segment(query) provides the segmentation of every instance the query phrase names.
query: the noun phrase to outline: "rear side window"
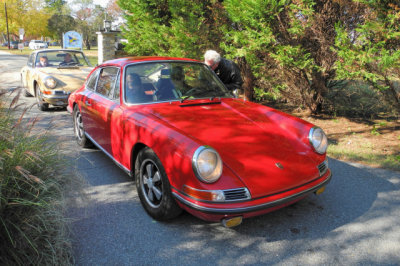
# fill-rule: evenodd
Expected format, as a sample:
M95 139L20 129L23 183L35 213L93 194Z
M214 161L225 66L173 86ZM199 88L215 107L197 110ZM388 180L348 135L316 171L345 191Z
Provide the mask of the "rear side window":
M86 88L93 91L95 90L96 83L99 71L99 69L96 70L96 71L92 73L92 74L89 78L86 84Z
M32 66L35 64L33 64L35 56L35 54L31 54L28 60L27 64L28 66Z
M114 88L114 92L112 93L112 97L111 97L114 101L119 103L120 99L120 72L119 72L116 80Z
M100 73L96 88L96 92L108 98L110 98L110 93L114 87L117 77L118 72L118 68L112 67L106 67L108 68L103 68Z

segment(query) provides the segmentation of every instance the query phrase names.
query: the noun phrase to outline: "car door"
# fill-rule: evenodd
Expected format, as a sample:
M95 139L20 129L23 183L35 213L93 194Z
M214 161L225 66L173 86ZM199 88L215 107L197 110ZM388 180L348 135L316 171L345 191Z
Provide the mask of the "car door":
M94 116L96 116L96 112L93 108L93 100L94 102L93 96L95 92L97 82L101 69L97 69L89 76L85 84L85 89L79 93L79 96L78 100L82 117L82 118L86 133L91 138L93 138L93 134L95 134L96 130L96 126L94 122Z
M35 56L36 54L32 53L34 54L31 54L27 62L27 64L22 70L21 76L22 82L23 87L31 94L33 94L33 82L32 73L34 66Z
M112 153L111 149L112 131L112 123L113 113L115 109L119 107L119 102L115 101L114 96L115 89L118 78L119 71L119 67L103 67L100 71L96 86L95 93L91 95L91 108L94 113L92 113L93 124L95 129L91 134L94 141L104 150L111 155Z

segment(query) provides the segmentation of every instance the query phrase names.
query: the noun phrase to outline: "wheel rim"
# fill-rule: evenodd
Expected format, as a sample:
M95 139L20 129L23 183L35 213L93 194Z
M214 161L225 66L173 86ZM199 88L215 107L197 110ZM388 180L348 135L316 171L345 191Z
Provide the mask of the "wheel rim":
M142 162L140 169L141 188L146 201L151 207L156 208L160 206L162 199L163 194L162 185L162 181L161 174L156 164L150 159L147 159Z
M83 126L82 117L79 111L77 111L75 115L75 130L76 136L79 140L83 140L82 139L84 132Z

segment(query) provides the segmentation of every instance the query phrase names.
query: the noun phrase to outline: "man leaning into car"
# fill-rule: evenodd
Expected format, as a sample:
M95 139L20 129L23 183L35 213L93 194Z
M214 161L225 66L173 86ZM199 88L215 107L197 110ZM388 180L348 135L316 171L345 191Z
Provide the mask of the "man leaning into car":
M243 82L240 71L239 67L232 61L221 57L219 53L213 50L207 50L204 56L204 63L208 65L217 75L220 79L230 91L233 91L241 88Z

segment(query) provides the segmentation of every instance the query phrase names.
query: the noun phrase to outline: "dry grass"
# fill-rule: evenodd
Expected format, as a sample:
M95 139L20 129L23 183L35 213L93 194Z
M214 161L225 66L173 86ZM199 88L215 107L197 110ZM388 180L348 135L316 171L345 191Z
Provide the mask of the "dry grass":
M0 97L0 265L69 265L73 264L71 245L68 235L67 221L64 217L64 195L65 187L73 177L66 177L64 169L65 163L58 149L58 144L48 139L47 132L32 133L31 131L37 120L33 119L26 121L23 117L30 107L25 107L21 113L18 103L19 93L10 103Z
M328 155L333 158L360 163L375 167L379 167L393 170L400 171L400 119L387 120L379 119L370 120L358 119L352 119L341 117L313 117L300 113L296 113L296 115L310 122L323 128L327 135L330 143L328 150Z

